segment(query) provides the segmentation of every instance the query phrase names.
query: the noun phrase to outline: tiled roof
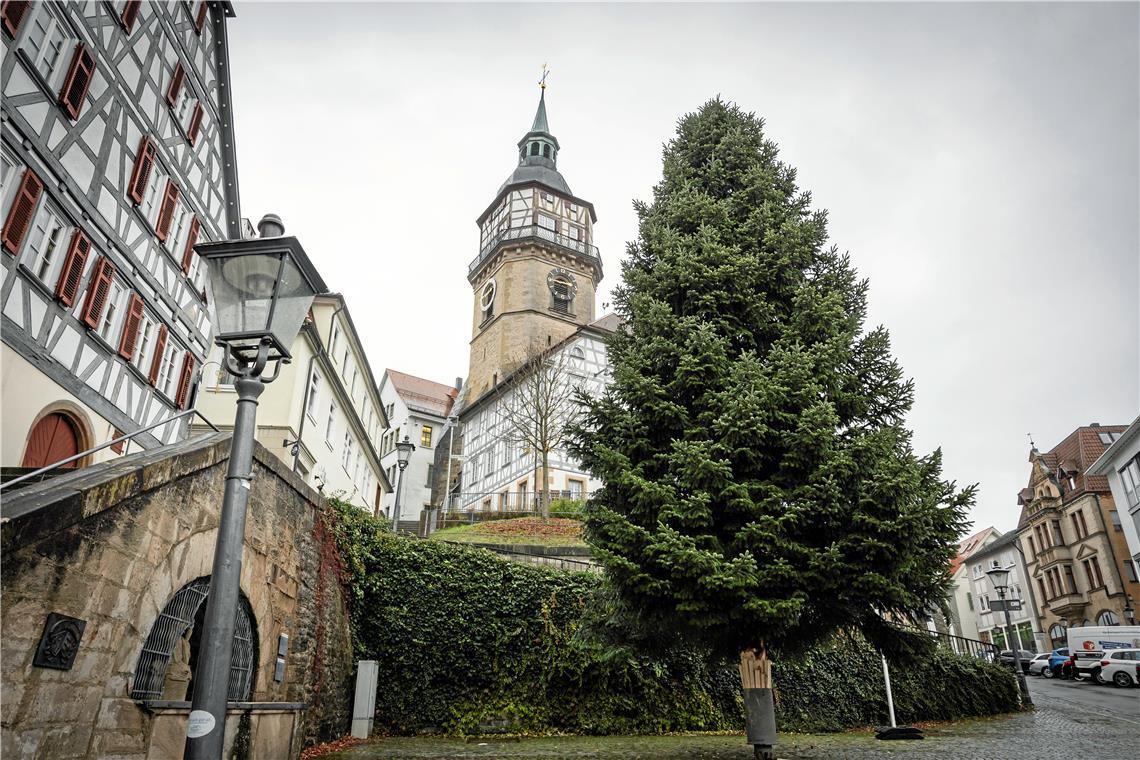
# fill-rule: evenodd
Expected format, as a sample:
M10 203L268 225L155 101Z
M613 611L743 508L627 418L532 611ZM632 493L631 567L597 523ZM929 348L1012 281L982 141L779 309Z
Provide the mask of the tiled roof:
M1127 429L1127 425L1080 426L1052 449L1040 455L1040 459L1052 472L1049 476L1062 493L1062 503L1067 503L1086 493L1106 494L1110 492L1107 476L1086 474L1088 470L1108 447L1100 438L1100 433L1122 433ZM1037 476L1037 470L1033 467L1030 474L1028 487L1019 492L1019 500L1023 504L1017 527L1023 527L1027 518L1026 506L1034 494L1034 487L1045 478ZM1070 487L1069 478L1073 481Z
M612 312L590 323L590 326L608 332L616 332L624 324L625 320L616 313Z
M447 417L458 392L456 388L388 368L386 372L395 390L407 406L442 417Z
M957 555L950 565L950 571L952 575L963 563L968 556L982 546L989 535L998 532L991 526L980 531L960 541Z

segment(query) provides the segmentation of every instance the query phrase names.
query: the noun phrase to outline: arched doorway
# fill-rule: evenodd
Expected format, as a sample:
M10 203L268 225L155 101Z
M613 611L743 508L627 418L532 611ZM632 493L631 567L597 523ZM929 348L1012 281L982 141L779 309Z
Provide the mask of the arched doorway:
M81 440L80 430L68 415L58 412L52 412L40 418L31 430L21 466L29 468L41 468L79 453ZM75 467L79 462L71 462L61 467Z
M193 674L196 665L210 583L210 576L204 576L185 585L170 599L155 621L139 655L131 696L138 700L156 699L189 700L193 697ZM241 592L238 604L227 696L228 701L247 701L251 694L257 657L256 625L248 599Z

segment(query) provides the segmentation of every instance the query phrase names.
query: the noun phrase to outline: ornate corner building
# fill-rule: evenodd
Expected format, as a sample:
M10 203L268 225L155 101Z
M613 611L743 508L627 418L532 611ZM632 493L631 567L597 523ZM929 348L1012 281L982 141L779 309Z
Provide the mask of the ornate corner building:
M1088 472L1093 464L1127 427L1091 425L1077 429L1055 447L1044 454L1033 448L1030 454L1031 473L1028 486L1019 493L1019 502L1022 508L1017 530L1034 595L1035 611L1048 640L1054 647L1065 646L1067 627L1086 625L1118 625L1125 621L1124 608L1140 599L1140 587L1123 532L1121 519L1105 476Z
M2 312L4 424L0 465L38 467L176 415L193 406L198 378L211 341L203 268L192 248L198 242L242 237L231 113L226 25L233 12L231 2L4 2L2 6L3 63L2 150L3 185L0 308ZM135 439L144 449L179 440L188 434L188 419L182 418ZM106 450L93 459L114 455Z

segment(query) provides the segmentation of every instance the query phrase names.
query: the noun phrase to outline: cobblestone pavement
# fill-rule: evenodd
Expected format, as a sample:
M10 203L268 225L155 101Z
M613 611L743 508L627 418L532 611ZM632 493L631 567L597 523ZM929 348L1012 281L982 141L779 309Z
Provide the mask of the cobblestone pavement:
M929 726L923 741L878 741L869 730L837 734L781 734L777 755L788 760L828 758L839 760L867 760L898 757L949 760L1133 760L1140 757L1140 689L1120 690L1102 686L1038 681L1030 685L1037 708L1034 712ZM330 757L340 760L370 760L374 758L414 758L421 760L451 758L527 758L585 760L750 760L752 753L740 734L654 737L559 737L519 740L470 740L438 738L410 738L382 739ZM1105 689L1099 693L1082 693L1082 689Z

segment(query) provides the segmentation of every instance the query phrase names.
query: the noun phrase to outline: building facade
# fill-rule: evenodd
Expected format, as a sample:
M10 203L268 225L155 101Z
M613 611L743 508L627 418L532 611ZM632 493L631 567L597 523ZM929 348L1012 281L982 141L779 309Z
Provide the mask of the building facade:
M1016 648L1031 651L1043 651L1047 643L1034 613L1033 588L1025 582L1028 576L1025 563L1017 547L1018 535L1011 531L978 548L971 553L966 563L973 604L973 623L981 640L994 643L1000 650ZM1004 611L993 611L993 602L999 599L986 572L995 566L1010 569L1006 600L1019 600L1022 609L1010 611L1010 625L1007 629Z
M380 397L391 428L381 438L381 461L390 482L400 489L400 520L419 521L422 510L432 507L432 481L436 455L435 448L447 428L453 405L459 390L458 386L449 386L387 368L380 382ZM398 469L395 444L406 436L415 447L402 474ZM395 491L385 496L383 509L386 516L392 516L395 503Z
M382 511L384 496L392 490L381 463L380 446L388 425L376 382L343 296L336 294L316 295L308 318L290 349L292 362L283 366L279 376L266 386L258 405L256 439L309 485L328 495L335 495L376 515ZM222 349L216 346L209 356L197 408L221 430L232 429L237 399L232 377L222 366ZM194 428L205 431L205 426L199 422Z
M1107 477L1114 502L1120 515L1121 525L1130 556L1121 561L1125 579L1135 582L1140 571L1140 416L1110 445L1090 470L1091 474ZM1131 605L1134 609L1139 601L1132 596Z
M466 272L474 293L469 373L457 406L461 433L462 473L457 490L448 483L440 489L449 491L448 508L464 510L533 510L543 486L539 451L513 440L505 420L505 406L516 402L526 367L539 360L565 367L565 382L599 393L609 375L604 336L615 327L616 317L595 318L595 294L603 275L600 256L592 241L596 216L593 205L573 194L557 166L560 143L549 130L544 89L531 128L518 143L518 164L477 220L480 232L479 251ZM598 485L563 450L554 450L549 455L546 485L553 497L580 498Z
M39 467L173 416L193 406L200 371L212 339L203 268L192 248L198 242L240 237L240 215L229 90L226 21L234 13L230 2L140 3L141 2L3 2L2 207L2 381L0 399L4 412L0 465ZM131 445L149 448L184 438L190 425L184 417L135 438ZM119 453L108 449L77 463L83 466Z
M1050 646L1065 646L1067 626L1121 624L1129 600L1140 598L1140 584L1126 576L1121 560L1129 558L1122 522L1105 476L1090 473L1091 466L1127 428L1094 424L1077 429L1051 450L1042 454L1034 447L1030 454L1031 472L1028 485L1019 495L1021 511L1017 532L1036 597L1036 613Z
M976 615L976 593L972 586L968 559L970 555L998 539L1001 534L991 526L962 540L959 544L958 553L951 566L951 589L947 599L950 610L949 633L958 636L978 640L979 636Z

